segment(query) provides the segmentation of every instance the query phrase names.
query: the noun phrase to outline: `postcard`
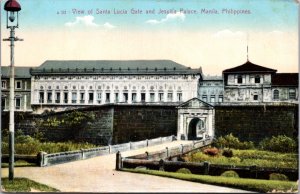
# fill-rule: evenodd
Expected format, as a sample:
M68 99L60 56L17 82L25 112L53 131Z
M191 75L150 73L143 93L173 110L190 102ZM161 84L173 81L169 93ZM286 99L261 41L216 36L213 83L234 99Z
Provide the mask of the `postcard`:
M217 193L272 192L298 192L298 158L299 50L299 0L191 0L187 1L173 0L42 0L0 0L0 30L1 104L1 191L6 192L92 192L100 193L119 192Z

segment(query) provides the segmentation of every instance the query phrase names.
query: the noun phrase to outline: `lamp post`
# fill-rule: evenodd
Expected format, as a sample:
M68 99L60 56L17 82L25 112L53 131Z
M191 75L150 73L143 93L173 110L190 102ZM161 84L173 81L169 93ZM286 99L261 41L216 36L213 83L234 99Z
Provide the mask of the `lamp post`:
M8 0L5 4L3 9L7 12L6 17L7 15L6 22L6 28L11 30L10 31L10 37L6 39L2 39L5 41L10 41L11 52L10 61L10 84L9 91L10 89L9 106L9 110L10 114L9 119L9 179L11 182L14 178L14 123L14 109L15 103L14 98L15 100L14 93L14 79L15 75L14 68L14 42L22 40L15 37L15 28L18 28L18 13L21 9L21 7L19 3L15 0Z

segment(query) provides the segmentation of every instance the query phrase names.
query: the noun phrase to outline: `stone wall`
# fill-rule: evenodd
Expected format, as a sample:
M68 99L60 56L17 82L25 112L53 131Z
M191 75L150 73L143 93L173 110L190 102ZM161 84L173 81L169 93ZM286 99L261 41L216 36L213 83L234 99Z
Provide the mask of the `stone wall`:
M230 133L242 140L258 142L266 137L270 137L278 135L286 135L292 137L296 137L298 134L298 105L266 106L261 105L259 106L215 106L215 136L217 137L226 135Z
M132 105L128 106L114 106L114 117L113 126L114 130L113 135L114 144L122 143L130 141L137 141L145 139L152 139L152 138L168 136L177 134L177 109L173 106L163 106Z

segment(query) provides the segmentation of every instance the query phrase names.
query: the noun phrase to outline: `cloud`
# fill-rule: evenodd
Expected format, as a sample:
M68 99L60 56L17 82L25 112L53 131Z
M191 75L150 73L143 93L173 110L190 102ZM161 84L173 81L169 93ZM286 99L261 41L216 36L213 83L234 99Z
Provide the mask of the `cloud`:
M86 16L80 17L76 17L76 20L73 22L69 22L65 23L65 26L71 27L83 24L83 25L87 26L98 27L99 25L95 23L94 22L94 16L88 15Z
M107 22L102 26L107 29L112 29L117 27L113 25Z
M246 35L245 33L240 31L232 32L231 30L227 29L223 30L217 32L213 34L212 33L212 37L217 38L238 38L245 37Z
M88 15L86 16L80 17L76 17L76 20L73 22L69 22L65 23L65 26L69 27L73 27L81 25L83 25L87 27L102 27L106 29L112 29L117 27L113 25L108 22L107 22L102 25L96 24L94 21L94 16Z
M159 24L165 23L166 22L178 20L180 21L184 21L185 19L185 14L181 12L178 12L174 14L167 14L166 17L160 20L156 20L152 19L146 21L146 23L154 25Z

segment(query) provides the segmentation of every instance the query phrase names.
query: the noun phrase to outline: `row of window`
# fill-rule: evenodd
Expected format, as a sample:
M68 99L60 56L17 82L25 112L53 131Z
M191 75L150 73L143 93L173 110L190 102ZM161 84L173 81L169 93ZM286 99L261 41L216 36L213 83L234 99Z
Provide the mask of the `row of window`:
M223 95L219 95L218 97L215 95L210 95L210 98L207 97L207 95L202 95L202 100L205 102L215 103L216 102L223 102Z
M15 82L15 89L22 89L22 81L20 80L16 81ZM3 89L8 89L7 86L7 81L6 80L2 80L2 86L1 84L2 88ZM24 82L25 86L24 87L26 90L26 82Z
M288 98L291 99L291 100L296 99L296 89L289 89ZM275 100L279 100L280 94L279 90L274 90L273 93L273 99Z
M258 75L257 74L254 78L254 83L258 83L257 84L261 83L261 79L259 78L262 78ZM237 79L237 83L240 84L244 83L243 82L243 78L242 75L238 75Z
M69 103L69 93L67 92L55 92L55 95L53 99L53 95L52 91L47 91L49 92L46 92L47 97L46 99L46 103L61 103L61 94L63 98L62 99L62 103ZM96 99L95 99L94 92L87 93L88 100L87 98L89 104L93 104L95 100L99 104L103 103L102 102L102 98L104 97L104 102L107 103L111 102L111 93L109 92L105 93L103 97L101 92L96 93ZM80 104L84 104L86 100L86 93L83 91L78 93L76 92L72 92L71 95L71 103L74 104L78 103L78 99ZM39 95L39 103L45 103L45 92L40 90ZM158 101L163 103L165 98L164 93L158 93ZM134 104L134 102L138 102L137 97L137 93L132 93L131 96L131 100ZM140 93L140 102L146 102L146 93ZM167 102L173 102L173 93L167 93ZM122 93L123 97L123 101L122 102L128 102L129 98L129 94L127 93ZM121 94L117 93L114 93L114 102L121 102L119 96ZM181 102L182 100L182 93L177 93L176 100L176 101ZM150 93L150 102L155 102L155 93ZM78 98L79 95L79 100Z
M15 110L21 110L21 97L16 97L15 100ZM7 109L6 105L7 99L6 98L2 98L1 100L1 104L2 110L6 110Z

